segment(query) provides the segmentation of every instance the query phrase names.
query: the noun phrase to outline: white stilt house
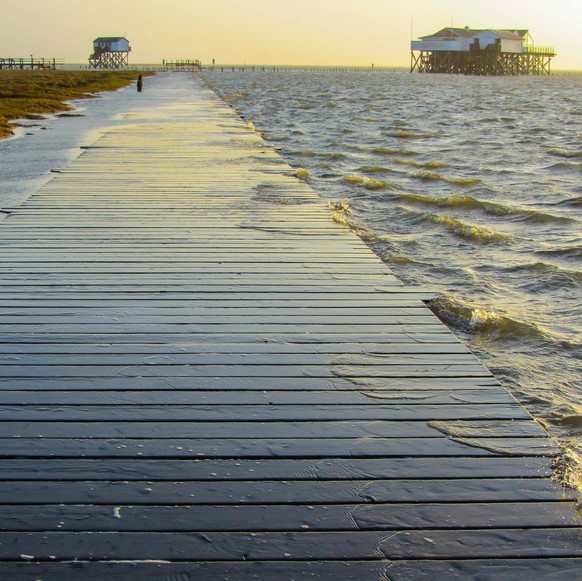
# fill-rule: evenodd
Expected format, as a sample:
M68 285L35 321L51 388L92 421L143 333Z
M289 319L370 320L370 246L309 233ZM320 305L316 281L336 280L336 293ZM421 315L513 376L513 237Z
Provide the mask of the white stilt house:
M118 69L127 67L128 63L129 53L131 49L129 42L125 37L98 37L93 42L93 53L89 58L89 64L90 68L101 69Z
M527 29L476 29L447 27L434 34L421 37L411 43L411 72L415 70L427 73L443 73L485 75L535 75L550 74L550 61L555 55L554 48L534 46Z

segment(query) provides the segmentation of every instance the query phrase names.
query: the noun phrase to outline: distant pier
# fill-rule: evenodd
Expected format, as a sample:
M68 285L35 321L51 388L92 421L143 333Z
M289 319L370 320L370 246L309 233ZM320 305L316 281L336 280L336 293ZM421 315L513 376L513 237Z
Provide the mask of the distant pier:
M54 70L64 65L64 59L48 58L36 58L32 57L20 58L8 57L4 58L0 57L0 70Z
M249 579L421 580L578 579L582 576L582 522L576 508L578 493L551 479L560 448L424 303L430 291L404 285L353 231L334 221L327 204L287 166L276 151L194 76L165 73L150 78L137 106L103 134L20 206L8 209L0 227L0 572L2 579Z
M173 61L164 61L163 66L166 70L175 72L182 71L188 72L189 71L197 71L201 70L202 66L200 60L196 59L177 59Z

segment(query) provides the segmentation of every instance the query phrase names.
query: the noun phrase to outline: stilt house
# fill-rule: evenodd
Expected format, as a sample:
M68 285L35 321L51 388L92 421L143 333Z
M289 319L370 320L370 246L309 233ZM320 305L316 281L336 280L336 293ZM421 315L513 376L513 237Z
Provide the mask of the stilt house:
M89 64L90 68L101 69L117 69L127 67L128 63L129 53L131 49L129 42L125 37L98 37L93 42L93 53L89 58Z
M555 55L554 48L534 46L527 29L476 29L447 27L434 34L426 36L411 42L411 72L416 70L426 73L443 73L481 75L535 75L550 74L550 61Z

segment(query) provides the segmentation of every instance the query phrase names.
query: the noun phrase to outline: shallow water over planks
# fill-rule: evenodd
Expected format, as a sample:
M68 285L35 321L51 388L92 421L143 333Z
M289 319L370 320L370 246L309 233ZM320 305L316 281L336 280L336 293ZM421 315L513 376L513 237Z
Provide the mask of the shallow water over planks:
M581 524L575 509L576 495L551 480L553 458L561 452L544 431L422 302L430 292L404 286L354 234L333 221L325 204L264 141L213 94L186 75L160 75L148 83L145 108L108 132L20 207L12 209L0 226L0 555L0 572L7 578L104 579L159 575L189 579L261 578L420 579L428 576L498 578L500 569L516 576L561 574L573 578L582 571Z

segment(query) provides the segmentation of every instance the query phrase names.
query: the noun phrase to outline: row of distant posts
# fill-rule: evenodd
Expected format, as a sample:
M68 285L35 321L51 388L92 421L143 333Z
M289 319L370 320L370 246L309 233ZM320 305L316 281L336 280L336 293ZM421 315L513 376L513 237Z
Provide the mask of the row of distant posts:
M58 67L64 65L64 59L58 59L54 58L50 59L42 58L35 58L31 55L27 58L0 58L0 70L54 70Z

